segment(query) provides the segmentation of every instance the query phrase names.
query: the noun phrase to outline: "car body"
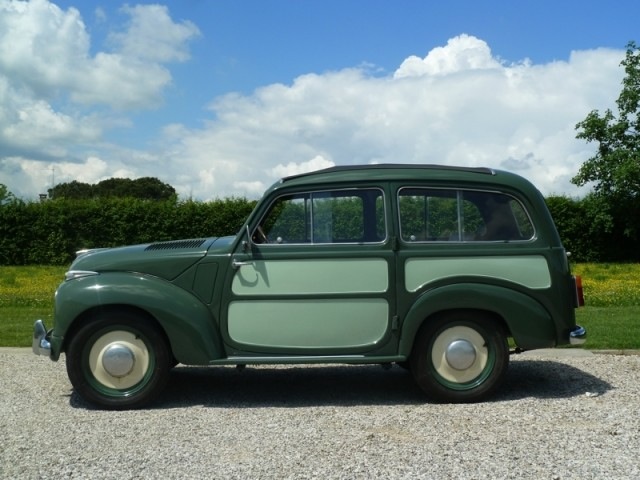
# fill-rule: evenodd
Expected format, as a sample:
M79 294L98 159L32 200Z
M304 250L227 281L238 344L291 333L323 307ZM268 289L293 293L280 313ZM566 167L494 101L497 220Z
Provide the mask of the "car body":
M169 369L178 363L191 365L303 364L308 363L386 364L397 363L410 369L418 385L434 400L446 402L480 401L495 391L505 377L509 358L509 338L517 351L583 343L587 332L575 323L575 308L583 303L580 279L571 275L567 255L542 196L530 182L514 174L493 169L421 165L370 165L336 167L286 178L269 187L237 236L192 239L80 252L56 293L53 329L48 330L40 320L34 326L33 351L56 360L65 352L68 373L75 390L89 401L106 408L135 408L157 397L166 382Z

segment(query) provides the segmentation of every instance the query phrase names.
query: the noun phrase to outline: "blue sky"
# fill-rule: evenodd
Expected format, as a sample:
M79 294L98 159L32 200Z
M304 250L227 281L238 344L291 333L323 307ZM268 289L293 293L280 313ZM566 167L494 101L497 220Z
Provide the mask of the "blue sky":
M434 163L482 165L515 171L533 180L544 193L580 194L568 181L594 148L575 139L574 125L592 109L614 107L623 73L619 66L628 40L640 41L640 2L538 1L531 2L331 0L287 1L182 0L162 3L103 1L0 0L0 182L22 198L34 198L54 182L77 180L92 183L114 176L155 176L177 188L182 197L211 198L232 195L256 196L280 175L337 164L379 162Z

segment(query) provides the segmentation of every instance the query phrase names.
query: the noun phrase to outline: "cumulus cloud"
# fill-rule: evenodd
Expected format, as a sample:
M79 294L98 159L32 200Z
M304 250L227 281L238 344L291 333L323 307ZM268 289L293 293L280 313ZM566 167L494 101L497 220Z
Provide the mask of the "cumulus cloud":
M114 125L125 126L128 122L123 113L158 106L162 101L163 92L172 80L166 63L186 60L189 56L188 42L200 33L191 22L173 23L165 6L149 5L123 8L122 13L127 20L123 28L112 37L113 50L91 53L91 38L80 14L74 7L64 10L47 0L9 0L0 3L0 158L2 171L17 158L23 158L26 172L29 160L59 161L67 158L83 163L91 150L100 147L106 130ZM101 10L95 13L100 19L106 16Z
M92 56L90 52L90 36L78 10L72 7L65 11L47 0L10 0L0 5L0 71L16 86L41 98L54 98L61 94L67 94L72 101L87 104L102 104L119 108L144 108L155 105L161 100L162 89L168 85L171 79L170 73L163 64L172 61L185 61L188 57L187 42L200 33L191 22L173 23L166 7L155 5L125 7L121 10L129 19L125 29L112 35L114 51L100 51Z
M394 73L395 78L429 75L444 75L462 71L478 69L496 69L501 67L501 63L492 56L489 46L483 41L475 37L463 34L457 37L450 39L445 47L437 47L431 50L425 58L420 58L414 55L407 58Z
M331 167L335 165L332 161L326 159L321 156L317 156L308 161L299 163L291 162L286 165L279 164L272 169L272 174L276 177L284 177L306 173Z
M515 171L532 180L545 193L580 193L569 181L593 148L576 139L575 124L591 110L611 107L618 91L622 74L618 65L624 52L604 49L572 52L567 60L538 65L525 61L509 65L491 56L489 46L480 39L464 35L430 51L422 62L426 67L409 69L405 60L390 77L370 76L366 70L354 69L300 76L289 85L268 85L247 96L235 94L216 99L210 107L216 117L203 129L193 130L172 126L179 134L171 144L174 152L164 157L167 165L180 165L181 172L208 172L206 183L193 176L183 175L184 184L177 186L178 190L186 188L201 198L229 194L254 194L258 186L266 186L281 176L336 164L382 163L433 163L451 165L484 166Z
M156 176L175 187L182 196L205 199L235 195L255 197L280 177L335 165L378 163L432 163L500 168L514 171L532 180L546 194L579 192L569 181L594 148L575 138L575 125L591 110L612 107L620 89L622 50L601 49L569 52L566 60L536 65L525 59L509 64L493 55L487 42L464 33L420 56L399 59L397 69L385 77L366 68L348 68L321 74L310 72L284 84L265 85L250 94L229 94L213 99L208 107L210 114L199 129L171 123L158 132L153 148L137 152L104 141L110 126L126 120L128 111L157 104L171 76L167 63L188 59L188 42L199 33L193 23L173 21L163 6L124 7L120 13L129 20L108 39L114 50L92 53L91 39L76 9L62 10L45 0L9 1L0 6L0 32L21 31L60 50L62 64L74 62L90 81L86 86L60 65L48 69L40 53L20 40L25 55L35 56L33 63L21 61L4 47L6 38L0 38L0 138L0 162L0 183L20 182L24 192L31 192L54 172L61 181L95 181L112 176ZM94 112L97 104L124 111L121 118ZM34 131L34 145L28 145L27 129ZM36 70L45 73L39 81L30 78ZM50 23L43 22L45 9Z
M120 10L129 16L129 20L126 30L120 33L113 33L110 40L118 46L118 50L125 56L131 58L138 58L144 61L168 62L173 61L185 61L189 58L188 41L199 34L198 28L191 22L174 23L169 14L168 8L160 5L137 5L133 7L126 5Z

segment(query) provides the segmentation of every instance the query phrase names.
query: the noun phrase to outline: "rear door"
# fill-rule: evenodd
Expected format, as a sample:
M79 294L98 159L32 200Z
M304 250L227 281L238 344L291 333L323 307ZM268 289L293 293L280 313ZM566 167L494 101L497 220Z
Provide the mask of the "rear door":
M397 312L402 319L417 297L430 289L457 282L492 283L519 289L542 290L550 288L551 280L546 258L540 254L540 249L534 245L535 232L529 216L521 203L514 197L503 192L449 188L417 187L397 185L397 190L400 236L400 247L398 253L399 305L406 307Z

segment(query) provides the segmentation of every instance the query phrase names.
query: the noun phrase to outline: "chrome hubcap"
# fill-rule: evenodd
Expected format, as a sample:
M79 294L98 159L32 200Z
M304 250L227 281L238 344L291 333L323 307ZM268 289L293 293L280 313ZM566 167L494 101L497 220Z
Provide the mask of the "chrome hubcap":
M123 377L129 374L133 370L135 363L135 356L132 350L125 345L116 343L107 347L102 356L102 366L107 373L114 377Z
M431 355L431 360L434 370L443 381L459 384L471 382L480 376L487 365L489 360L489 350L484 339L480 333L473 328L463 325L454 325L440 332L433 341Z
M152 360L150 352L142 338L132 332L123 330L114 330L106 333L98 338L93 345L89 353L88 366L93 376L97 382L108 388L119 389L128 389L142 381L149 370Z
M467 340L459 339L450 343L446 348L445 355L446 360L450 367L456 370L461 371L468 369L473 365L476 359L476 351L472 343Z

